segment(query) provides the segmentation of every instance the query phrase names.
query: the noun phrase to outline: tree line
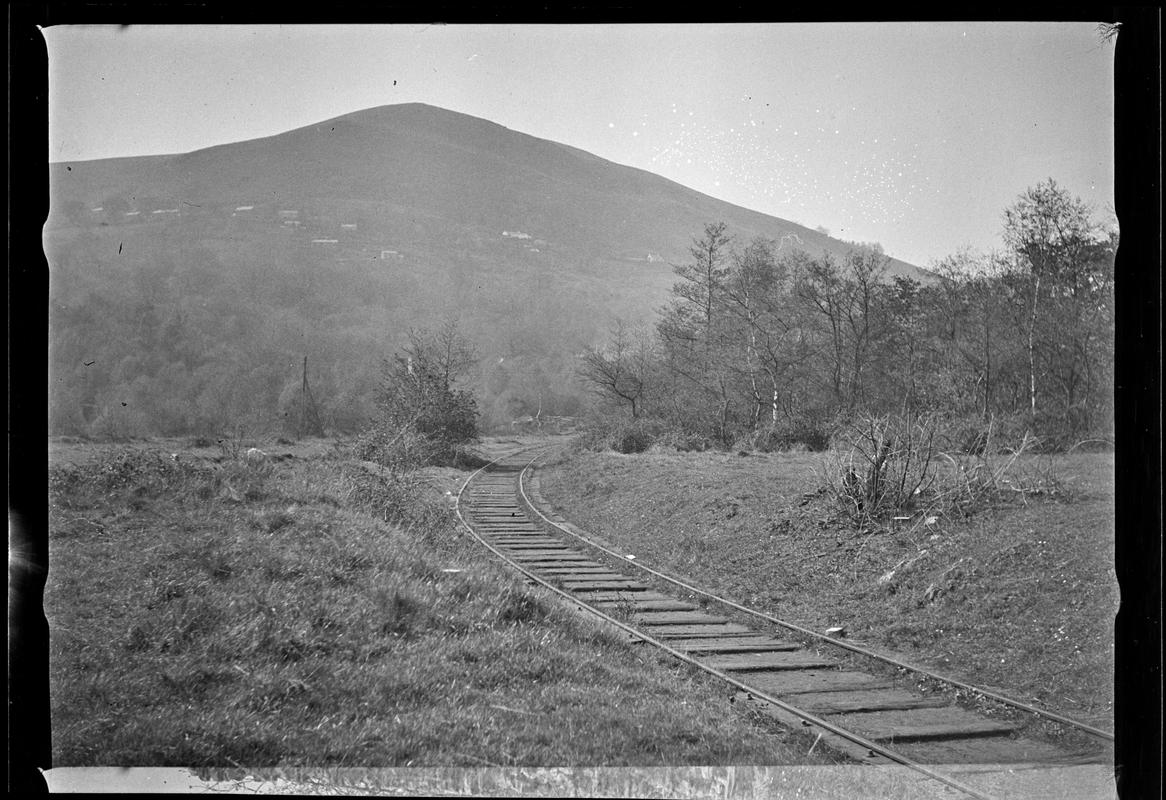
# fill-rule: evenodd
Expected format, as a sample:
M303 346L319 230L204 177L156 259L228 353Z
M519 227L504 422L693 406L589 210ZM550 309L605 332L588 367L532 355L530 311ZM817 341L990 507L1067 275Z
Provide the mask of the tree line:
M989 422L1006 435L1034 434L1050 447L1065 447L1089 438L1110 439L1113 427L1113 263L1119 236L1093 219L1087 206L1050 179L1026 190L1003 214L1002 248L985 256L963 251L933 264L934 279L926 282L888 273L889 260L878 245L856 245L844 258L811 255L764 238L738 243L723 223L708 224L690 249L691 261L673 267L678 280L652 329L616 322L606 341L585 351L579 374L604 405L622 407L627 419L727 447L748 438L819 444L834 426L862 415L936 412L948 419L951 433L982 431Z

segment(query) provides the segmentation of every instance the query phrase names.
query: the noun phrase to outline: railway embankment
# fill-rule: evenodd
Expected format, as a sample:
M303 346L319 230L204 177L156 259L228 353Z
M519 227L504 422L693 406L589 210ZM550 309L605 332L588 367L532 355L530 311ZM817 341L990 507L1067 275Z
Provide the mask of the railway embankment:
M1113 620L1120 601L1113 563L1114 496L1112 455L1092 453L1053 457L1060 492L1047 496L1025 496L976 508L966 516L920 517L876 529L855 529L822 486L823 456L815 453L727 454L657 450L637 455L579 452L551 461L537 471L540 494L557 514L605 545L738 602L820 632L835 628L835 635L1108 730L1113 730Z

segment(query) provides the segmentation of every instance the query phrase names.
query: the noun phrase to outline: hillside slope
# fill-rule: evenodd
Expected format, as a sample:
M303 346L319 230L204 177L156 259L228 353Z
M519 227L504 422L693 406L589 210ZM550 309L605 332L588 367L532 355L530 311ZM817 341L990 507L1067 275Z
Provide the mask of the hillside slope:
M762 235L813 253L845 254L849 246L793 223L733 206L644 171L618 165L572 147L515 132L487 121L417 103L364 110L274 136L182 154L51 164L51 209L43 238L51 268L50 361L57 432L131 431L176 433L217 427L243 414L271 420L284 413L304 355L317 371L315 387L332 426L350 427L369 411L380 360L401 344L410 327L435 327L454 317L478 345L483 367L475 378L487 422L503 422L543 405L545 413L573 414L580 408L572 357L620 318L649 326L675 278L670 265L688 261L688 247L707 222L724 221L740 243ZM927 280L930 274L894 260L889 272Z

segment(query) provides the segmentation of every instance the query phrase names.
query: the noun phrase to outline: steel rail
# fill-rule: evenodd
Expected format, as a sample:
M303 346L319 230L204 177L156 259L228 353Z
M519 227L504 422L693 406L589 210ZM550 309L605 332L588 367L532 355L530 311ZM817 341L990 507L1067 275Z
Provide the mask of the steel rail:
M564 527L547 516L531 501L525 490L524 477L538 456L536 456L520 474L518 486L520 495L527 507L546 523L592 547L602 551L624 563L630 565L670 583L745 613L834 646L919 674L1050 720L1078 729L1102 739L1114 741L1113 733L1062 715L962 681L832 637L747 607L646 566Z
M504 562L541 586L631 635L666 652L675 658L697 668L750 695L800 718L811 725L851 742L869 751L979 800L996 800L992 797L951 777L938 772L876 742L787 703L776 697L750 686L715 668L708 666L654 638L620 621L554 585L512 559L477 533L461 513L461 498L471 481L490 466L521 451L521 449L497 459L476 471L467 478L456 497L455 511L463 527L479 542ZM517 480L518 491L525 498L522 488L522 476L539 455L535 455L519 473Z

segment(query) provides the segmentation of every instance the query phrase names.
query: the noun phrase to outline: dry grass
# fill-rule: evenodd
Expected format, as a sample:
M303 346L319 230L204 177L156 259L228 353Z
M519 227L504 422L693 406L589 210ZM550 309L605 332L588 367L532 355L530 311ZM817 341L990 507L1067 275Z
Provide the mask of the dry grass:
M830 763L799 734L776 734L749 721L730 705L728 694L704 678L630 646L494 565L454 527L440 492L405 476L380 474L323 452L255 468L231 461L140 447L103 449L93 458L57 458L52 477L50 519L51 566L46 598L51 640L54 765L221 766L375 766L614 765Z
M876 527L858 528L821 481L826 454L794 453L741 456L660 451L636 456L581 454L540 472L542 493L566 518L643 563L683 576L729 597L817 630L842 624L852 637L978 684L996 687L1074 716L1112 727L1113 619L1119 601L1114 566L1113 455L1018 456L1007 473L1031 486L1054 477L1061 492L1000 491L965 515L914 515Z

